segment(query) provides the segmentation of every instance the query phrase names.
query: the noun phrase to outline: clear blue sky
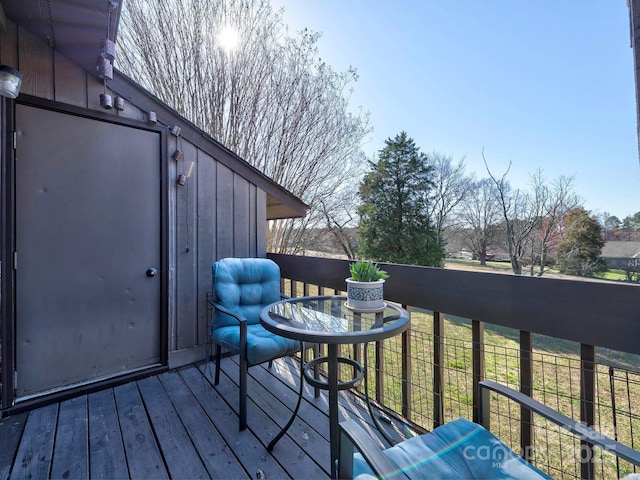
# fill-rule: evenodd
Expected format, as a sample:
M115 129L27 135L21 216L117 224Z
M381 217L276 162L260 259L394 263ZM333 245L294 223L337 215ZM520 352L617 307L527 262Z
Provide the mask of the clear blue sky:
M464 156L467 172L475 172L478 178L487 176L482 157L483 148L492 173L502 175L512 160L509 179L513 186L525 189L533 172L540 167L547 178L575 175L575 189L593 213L608 212L621 218L640 211L640 182L633 61L626 0L272 0L275 9L283 6L291 34L305 27L323 34L319 44L320 56L336 70L343 71L353 65L359 74L350 103L354 110L359 106L370 113L373 134L363 149L370 157L384 147L384 140L405 130L424 153L437 152L452 156L456 161Z

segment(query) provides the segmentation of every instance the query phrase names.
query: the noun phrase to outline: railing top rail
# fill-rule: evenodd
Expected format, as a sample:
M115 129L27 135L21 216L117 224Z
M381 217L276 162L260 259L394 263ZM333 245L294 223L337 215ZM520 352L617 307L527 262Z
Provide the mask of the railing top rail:
M571 280L509 275L391 264L380 264L391 275L385 284L385 297L392 301L407 305L569 340L631 353L640 354L640 285L582 280ZM317 285L344 290L349 261L345 260L280 254L268 254L280 266L283 277Z

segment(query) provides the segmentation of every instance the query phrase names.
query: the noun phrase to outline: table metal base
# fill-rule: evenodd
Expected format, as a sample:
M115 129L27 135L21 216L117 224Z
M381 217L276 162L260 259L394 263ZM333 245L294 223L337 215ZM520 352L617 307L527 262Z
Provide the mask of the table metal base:
M329 394L330 447L331 451L331 478L337 478L337 462L339 455L338 391L351 388L359 383L365 375L365 368L359 363L352 359L338 356L337 352L338 346L334 344L328 344L328 356L317 357L307 363L301 354L300 390L296 406L289 421L269 444L267 450L272 451L277 442L282 438L297 416L302 399L304 388L304 380L317 389L327 390ZM339 364L346 364L356 369L358 373L353 379L345 382L340 382L338 372ZM328 376L327 381L322 381L308 374L310 369L326 362Z
M323 356L314 359L306 363L303 368L304 377L310 385L323 390L329 390L330 388L328 381L323 381L313 377L309 373L309 369L313 368L315 369L319 364L329 363L329 356ZM354 368L359 373L353 379L343 382L338 381L337 386L337 390L347 390L357 385L363 378L365 370L361 364L350 358L338 356L337 359L338 364L347 364Z

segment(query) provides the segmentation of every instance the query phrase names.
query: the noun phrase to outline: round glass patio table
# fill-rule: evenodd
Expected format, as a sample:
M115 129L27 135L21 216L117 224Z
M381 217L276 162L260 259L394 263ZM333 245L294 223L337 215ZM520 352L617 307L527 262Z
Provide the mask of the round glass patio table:
M332 478L336 478L339 447L338 391L354 386L366 373L366 367L352 359L338 356L338 349L340 344L357 344L378 341L400 334L409 327L410 316L407 310L387 302L383 309L374 312L354 310L347 305L347 297L339 296L309 296L283 300L266 306L261 313L261 322L265 329L278 335L303 342L327 345L327 355L313 359L305 364L303 355L301 355L301 368L300 393L296 407L289 422L271 442L268 447L270 451L291 425L297 414L302 395L304 379L314 387L328 390L329 397L330 445ZM339 367L340 363L354 366L354 379L342 383L339 379ZM319 364L326 364L327 378L326 382L310 376L309 370Z

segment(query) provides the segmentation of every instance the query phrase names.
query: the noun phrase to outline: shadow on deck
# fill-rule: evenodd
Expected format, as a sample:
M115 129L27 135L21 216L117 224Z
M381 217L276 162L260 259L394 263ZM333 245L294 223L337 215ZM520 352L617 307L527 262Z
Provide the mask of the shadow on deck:
M297 417L287 433L269 454L266 446L288 420L297 400L299 363L294 357L277 360L271 369L262 366L250 368L249 385L248 429L238 432L237 402L238 396L236 356L223 359L223 375L218 386L213 386L214 363L193 365L36 409L0 420L0 478L109 478L190 478L249 479L258 477L259 472L267 479L325 479L330 477L328 405L326 392L314 399L312 388L305 386L304 400ZM340 417L358 420L376 437L366 405L358 395L342 392Z

